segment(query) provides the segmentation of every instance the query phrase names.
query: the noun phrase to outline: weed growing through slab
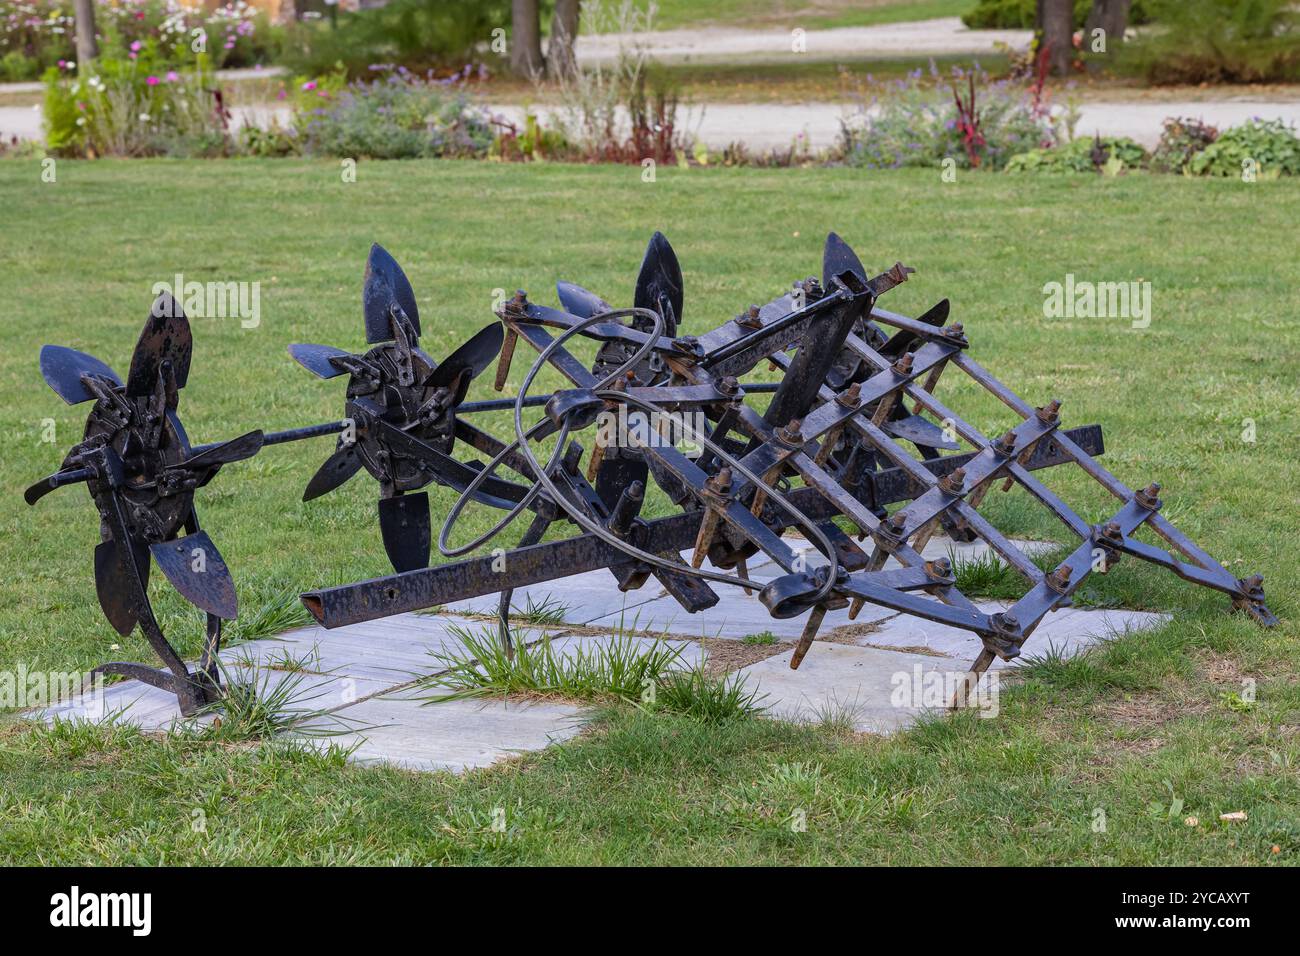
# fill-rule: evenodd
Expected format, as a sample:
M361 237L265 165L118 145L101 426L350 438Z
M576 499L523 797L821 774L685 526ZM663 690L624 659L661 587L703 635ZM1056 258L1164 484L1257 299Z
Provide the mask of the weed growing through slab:
M548 595L537 602L531 594L527 597L527 606L521 611L514 609L514 615L525 623L537 626L556 626L565 623L565 617L572 607Z
M756 646L767 646L775 644L778 641L776 637L770 630L747 635L742 638L742 643L747 645Z
M682 649L657 640L648 646L622 627L607 640L586 644L575 642L558 653L550 636L530 644L523 628L511 628L514 656L508 655L494 626L471 630L454 626L450 629L463 648L458 654L434 654L441 672L425 680L424 687L451 691L430 697L427 703L513 694L547 695L582 700L615 700L636 704L651 712L672 712L711 722L754 715L761 711L756 692L747 689L743 677L708 677L700 667L681 667Z
M267 740L291 729L304 736L322 737L333 736L354 729L346 719L331 714L331 724L324 724L318 719L325 717L330 708L304 706L326 695L325 689L310 691L303 685L307 674L303 671L285 672L257 665L236 670L219 661L218 666L223 686L222 698L202 709L198 716L215 715L215 719L203 726L193 721L189 726L199 739L227 742Z

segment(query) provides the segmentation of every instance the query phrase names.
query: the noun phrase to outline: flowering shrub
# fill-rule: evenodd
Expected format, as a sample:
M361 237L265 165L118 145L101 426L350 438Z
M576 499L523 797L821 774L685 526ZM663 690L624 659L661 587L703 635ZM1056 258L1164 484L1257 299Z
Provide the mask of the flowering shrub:
M161 68L139 57L125 60L102 59L96 62L97 73L86 77L67 77L54 67L47 72L44 117L47 149L53 154L72 156L207 156L228 154L231 144L226 128L228 116L203 60L197 70L182 72Z
M990 82L980 70L972 76L954 67L951 86L943 81L932 63L930 84L925 83L920 69L888 85L887 94L860 104L855 112L842 121L840 152L847 164L867 168L895 168L907 166L938 166L951 157L960 167L1002 168L1011 156L1031 148L1050 145L1065 137L1045 103L1009 81Z
M1258 118L1224 131L1215 142L1190 158L1187 164L1188 172L1197 175L1238 177L1252 168L1260 178L1271 178L1282 175L1300 175L1300 142L1294 128L1279 120L1267 121Z
M1214 142L1219 135L1217 128L1195 119L1187 118L1168 118L1163 121L1162 135L1151 160L1151 169L1161 172L1183 172L1193 156Z
M49 67L74 58L75 30L70 6L65 6L55 0L0 0L0 81L20 81L36 79Z
M96 21L101 55L110 59L139 59L147 50L155 61L171 67L193 66L198 55L206 55L213 67L253 65L271 58L277 41L264 15L243 0L230 0L210 11L182 5L178 0L96 0ZM75 25L69 0L0 0L0 80L35 79L52 65L70 71L75 67Z
M376 70L383 75L372 81L345 82L343 73L310 80L299 78L292 95L295 127L303 152L309 155L388 159L432 157L485 157L493 140L490 116L480 108L474 107L453 82L418 77L401 67L394 70Z

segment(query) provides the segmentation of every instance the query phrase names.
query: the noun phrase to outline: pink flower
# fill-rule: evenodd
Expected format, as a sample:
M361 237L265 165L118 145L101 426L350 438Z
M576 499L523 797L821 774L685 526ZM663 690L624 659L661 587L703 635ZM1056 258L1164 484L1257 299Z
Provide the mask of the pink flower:
M317 85L314 80L310 80L303 83L301 89L304 91L310 91L316 89Z
M179 75L176 71L172 70L167 72L166 77L167 82L176 82L180 79Z
M151 75L146 77L146 82L148 86L154 86L158 85L159 81L158 77Z
M142 43L139 41L133 41L130 45L130 50L133 52L138 52L142 47Z

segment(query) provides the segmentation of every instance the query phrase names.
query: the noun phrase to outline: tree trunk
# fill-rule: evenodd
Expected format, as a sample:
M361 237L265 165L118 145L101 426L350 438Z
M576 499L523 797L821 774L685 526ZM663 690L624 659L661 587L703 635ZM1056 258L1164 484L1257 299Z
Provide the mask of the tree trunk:
M547 66L551 76L556 79L570 77L576 73L577 67L574 46L579 31L580 5L579 0L556 0L551 24L550 37L547 52Z
M1039 0L1038 11L1043 42L1048 48L1048 60L1052 74L1065 76L1069 74L1073 58L1072 36L1073 32L1073 17L1072 0Z
M512 22L510 59L512 70L518 75L531 79L542 73L545 63L542 54L540 38L540 16L538 0L512 0Z
M1093 0L1093 5L1085 26L1088 35L1084 40L1090 40L1092 30L1100 28L1105 31L1107 48L1122 43L1130 14L1132 0Z
M76 38L76 52L79 65L87 65L98 56L93 0L73 0Z
M1108 56L1116 50L1123 41L1131 8L1131 0L1093 0L1093 5L1085 24L1083 40L1084 49L1093 55L1087 61L1089 72L1098 72L1102 66L1101 53L1095 50L1096 42L1095 31L1101 30L1104 37L1104 55Z

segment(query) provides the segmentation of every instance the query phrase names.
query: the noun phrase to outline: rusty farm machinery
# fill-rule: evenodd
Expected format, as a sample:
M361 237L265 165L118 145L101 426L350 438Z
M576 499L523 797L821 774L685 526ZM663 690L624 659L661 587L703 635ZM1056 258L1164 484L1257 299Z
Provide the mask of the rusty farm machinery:
M249 458L271 445L330 435L337 447L306 484L305 501L333 491L364 469L377 483L380 538L395 572L386 577L304 592L302 602L321 626L332 628L499 592L502 641L513 589L604 568L623 592L655 582L691 613L715 606L719 587L744 587L776 618L807 618L790 664L797 669L829 609L848 607L852 617L867 603L970 631L983 641L966 686L998 659L1013 659L1046 615L1066 605L1088 576L1129 555L1226 594L1232 607L1271 627L1260 575L1238 579L1163 517L1158 483L1133 491L1096 461L1104 448L1098 424L1064 429L1058 400L1034 406L1008 389L972 358L963 324L950 321L947 299L914 319L882 308L879 300L913 271L899 264L873 276L838 235L826 239L821 272L701 333L682 334L685 282L668 240L654 234L625 308L570 282L557 283L559 308L535 303L522 290L503 302L494 320L440 362L421 349L419 308L408 277L382 246L372 246L363 286L364 353L326 345L291 345L292 358L321 379L347 376L343 419L192 447L176 412L191 364L191 328L179 305L166 294L155 300L123 381L105 362L69 348L45 345L39 360L44 379L68 403L92 402L85 430L56 473L27 489L30 505L59 486L85 482L101 520L93 567L101 608L123 636L139 626L166 670L126 661L102 664L98 670L172 690L187 715L220 700L220 627L237 612L234 580L195 512L195 495L226 465ZM1019 486L1065 525L1079 543L1057 566L1043 569L978 510L997 485ZM923 547L940 530L961 541L981 540L1025 581L1024 594L1007 609L987 614L958 589L950 561L922 557ZM207 616L206 641L192 669L168 642L152 610L147 589L151 559L180 594ZM986 435L937 397L944 372L965 375L1009 409L1016 423L998 436ZM1085 520L1033 473L1069 463L1097 482L1118 504L1098 521ZM503 391L521 341L534 356L514 397L466 402L470 383L496 365L495 387ZM444 485L457 493L435 540L445 563L430 564L434 538L427 486ZM498 510L501 518L468 542L452 543L456 524L469 506ZM529 521L503 563L484 549L526 512ZM473 424L475 414L509 412L512 433L502 439ZM752 580L746 567L759 554L784 572L768 581ZM570 386L533 395L534 383L547 367ZM578 336L595 341L595 362L584 363L568 347ZM662 498L661 517L642 516L650 495ZM776 382L748 380L759 367L777 372ZM543 541L556 523L573 533ZM1145 527L1167 547L1138 539Z

